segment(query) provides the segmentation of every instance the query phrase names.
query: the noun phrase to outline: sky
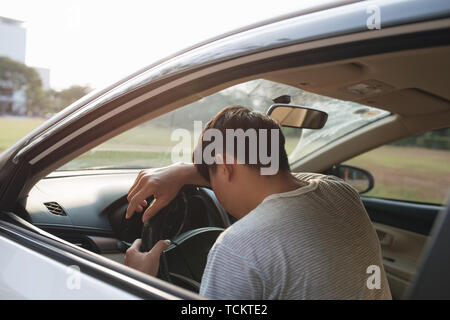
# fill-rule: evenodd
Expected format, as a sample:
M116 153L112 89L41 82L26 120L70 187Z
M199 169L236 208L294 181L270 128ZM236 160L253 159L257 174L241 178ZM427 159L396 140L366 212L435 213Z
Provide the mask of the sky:
M26 64L32 66L50 68L50 86L58 90L75 84L101 88L159 59L204 40L252 23L302 9L328 0L237 0L217 1L191 0L187 1L121 0L40 0L0 0L0 16L22 20L27 30L26 51Z

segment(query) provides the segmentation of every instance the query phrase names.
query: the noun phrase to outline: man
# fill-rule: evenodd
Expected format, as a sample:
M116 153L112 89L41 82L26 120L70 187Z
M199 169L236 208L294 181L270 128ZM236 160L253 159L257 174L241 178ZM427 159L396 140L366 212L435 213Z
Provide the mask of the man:
M144 211L143 220L148 220L160 209L169 203L185 184L210 186L225 209L238 220L221 234L210 251L201 284L200 294L212 299L390 299L391 295L383 267L380 247L376 233L362 204L358 193L344 181L335 177L316 174L291 174L284 145L285 139L278 124L268 116L240 106L231 106L218 113L206 126L194 153L207 151L212 142L204 138L208 129L218 130L224 137L222 150L213 152L214 163L204 161L194 164L176 164L165 168L142 171L128 194L129 206L126 214L128 218L136 211L141 212L147 204L144 199L153 194L156 200ZM157 273L160 253L165 250L170 242L159 241L149 253L139 253L140 239L127 251L125 264L153 275ZM250 163L252 146L248 140L245 144L245 161L238 161L235 143L233 151L226 148L231 138L225 134L229 129L254 129L264 134L258 135L257 148L258 154L256 163ZM261 169L270 165L262 161L260 150L276 153L272 143L275 136L269 134L274 129L278 134L278 151L277 158L279 170L274 175L263 175Z

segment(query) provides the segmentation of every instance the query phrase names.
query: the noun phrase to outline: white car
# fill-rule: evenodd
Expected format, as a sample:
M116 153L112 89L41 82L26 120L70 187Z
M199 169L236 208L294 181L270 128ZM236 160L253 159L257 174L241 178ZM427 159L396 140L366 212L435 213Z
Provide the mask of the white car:
M178 142L170 140L176 128L194 132L194 121L205 123L219 110L231 104L241 104L265 112L277 97L288 94L294 102L329 113L327 125L319 130L286 130L288 152L292 171L334 174L345 178L363 193L362 199L380 238L386 271L393 297L450 298L448 275L440 274L440 286L427 276L438 275L429 269L417 286L418 293L409 293L423 263L421 258L439 212L444 210L450 185L448 138L450 123L450 2L446 0L380 0L376 1L339 1L250 26L204 42L151 65L109 87L92 93L66 108L0 154L0 299L195 299L209 248L219 233L233 223L210 189L186 186L161 217L165 222L153 223L153 233L162 236L179 236L165 256L165 280L169 276L171 283L136 271L123 264L124 252L130 242L141 236L142 226L138 215L129 221L124 220L127 193L141 168L164 166L173 161L172 149ZM407 149L411 152L398 157L391 143L406 138L423 143L440 143L439 151L419 151L432 149ZM415 171L409 177L403 161L429 156L411 166ZM376 160L390 164L372 169L375 160L367 152L380 149ZM439 257L441 271L450 268L448 253ZM426 140L437 129L444 139ZM441 237L441 247L450 243Z

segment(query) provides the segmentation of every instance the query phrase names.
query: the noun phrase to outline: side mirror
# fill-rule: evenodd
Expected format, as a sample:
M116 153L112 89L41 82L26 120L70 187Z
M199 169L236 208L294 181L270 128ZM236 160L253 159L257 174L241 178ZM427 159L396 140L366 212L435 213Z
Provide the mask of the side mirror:
M356 167L345 165L339 164L332 169L330 173L344 180L348 183L354 188L361 194L365 193L373 189L374 185L374 179L371 173L366 170Z
M321 129L325 124L328 118L328 114L322 111L306 108L301 106L285 104L274 104L268 109L267 114L272 118L278 122L281 126L286 127L300 128L311 129Z

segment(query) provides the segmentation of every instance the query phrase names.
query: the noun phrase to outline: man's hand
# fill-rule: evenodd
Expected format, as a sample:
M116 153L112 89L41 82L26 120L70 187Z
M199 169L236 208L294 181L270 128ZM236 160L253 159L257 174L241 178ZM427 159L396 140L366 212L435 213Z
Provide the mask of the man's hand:
M125 265L143 272L148 274L152 276L156 276L158 272L159 264L160 257L163 251L168 248L170 244L170 240L162 240L158 241L155 245L149 252L143 253L139 251L141 244L141 239L137 239L127 251L125 257L124 261Z
M135 211L142 212L143 207L147 206L146 199L153 194L154 199L144 213L142 218L143 222L147 221L157 213L161 209L170 203L178 193L183 185L187 184L204 185L208 185L208 183L197 171L193 164L177 163L166 167L144 170L141 171L129 191L127 199L129 203L126 213L127 220L133 215Z

